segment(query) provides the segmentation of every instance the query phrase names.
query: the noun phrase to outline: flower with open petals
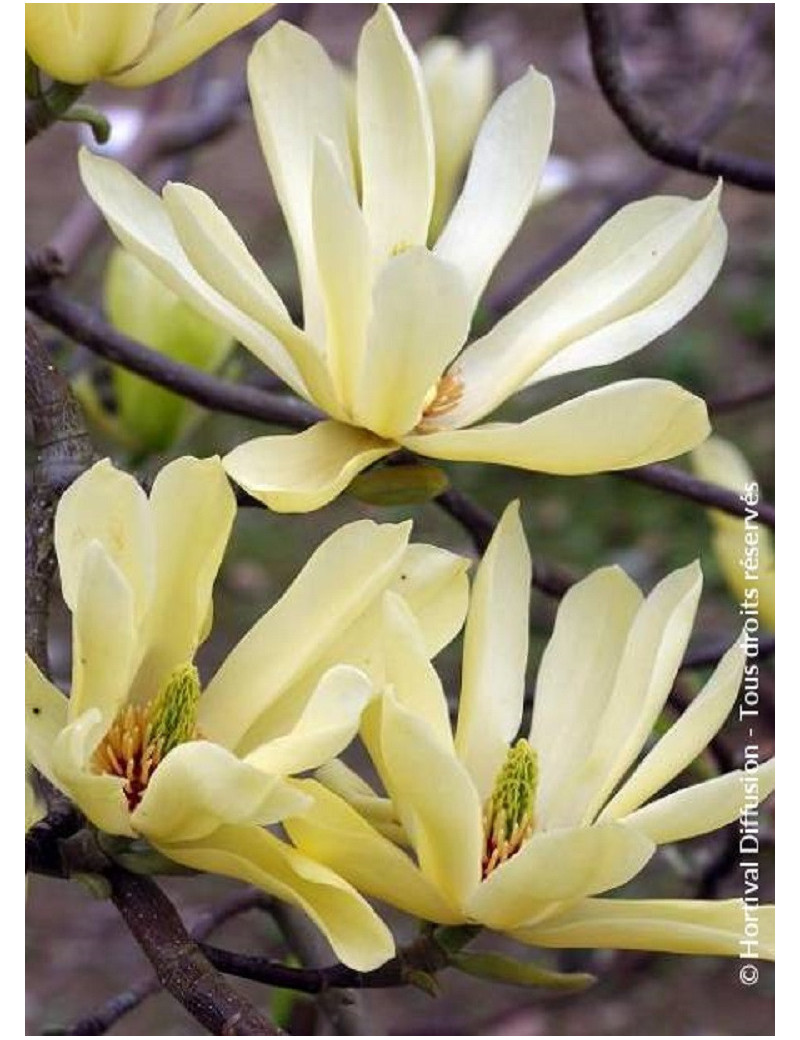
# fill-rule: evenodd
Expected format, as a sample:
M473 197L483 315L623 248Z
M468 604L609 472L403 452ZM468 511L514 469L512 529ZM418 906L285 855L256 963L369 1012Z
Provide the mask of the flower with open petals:
M286 820L287 830L298 847L335 870L362 891L430 922L479 924L535 946L640 948L675 952L737 955L744 921L742 901L648 900L602 897L638 875L659 845L704 834L737 818L745 801L745 778L763 799L773 788L773 763L730 773L651 800L702 752L736 702L745 652L734 644L688 709L651 749L641 754L666 701L689 638L702 582L696 564L670 574L646 597L616 566L598 570L572 588L560 604L554 632L541 661L530 731L520 738L527 652L530 559L516 508L508 508L478 571L466 625L460 705L453 735L446 700L410 614L395 596L384 598L388 686L383 698L366 709L362 732L389 799L342 781L343 766L327 772L347 800L314 780L292 782L316 801L307 815ZM772 956L773 907L760 907L761 955Z
M102 79L121 87L141 87L166 78L186 66L219 42L268 10L273 4L82 3L25 4L25 50L36 65L58 81L79 85Z
M329 416L298 435L262 437L235 448L223 461L230 477L276 511L308 511L332 501L362 469L402 448L437 459L491 462L545 472L577 475L624 468L673 457L699 444L709 433L705 403L669 381L638 379L612 383L516 423L482 421L519 390L561 374L614 362L645 346L680 320L704 295L721 265L727 236L718 212L719 188L698 202L676 197L652 197L623 208L563 267L484 335L464 349L476 305L496 264L521 225L535 196L550 145L553 99L550 81L532 69L498 96L479 131L462 193L432 249L427 247L436 187L436 161L430 107L417 60L393 11L383 5L363 28L357 55L357 171L352 156L342 78L315 39L281 22L256 44L249 62L250 92L262 146L293 241L303 293L304 327L299 329L239 235L207 195L185 184L167 184L161 199L113 161L82 153L82 180L120 240L176 292L229 330L293 389Z
M716 435L691 454L694 471L702 478L737 492L750 511L749 517L734 517L715 509L707 510L713 526L712 543L716 559L728 587L742 608L757 612L761 621L773 632L775 627L775 564L773 538L770 531L758 522L758 509L761 498L760 486L747 460L734 444Z
M360 521L341 528L319 547L290 588L238 644L203 691L192 659L210 629L213 585L235 513L235 499L218 459L180 459L161 470L148 498L132 478L101 461L65 492L57 511L55 537L63 594L73 618L73 669L71 695L67 698L26 658L26 743L31 762L73 801L101 832L145 839L164 856L190 867L240 878L301 906L325 933L341 959L360 968L374 967L392 953L391 935L360 896L342 879L281 841L264 827L302 810L311 799L287 784L287 776L322 764L350 743L374 687L368 674L378 638L380 611L370 609L385 590L393 587L420 619L433 654L450 639L464 619L465 561L425 546L408 546L409 526Z

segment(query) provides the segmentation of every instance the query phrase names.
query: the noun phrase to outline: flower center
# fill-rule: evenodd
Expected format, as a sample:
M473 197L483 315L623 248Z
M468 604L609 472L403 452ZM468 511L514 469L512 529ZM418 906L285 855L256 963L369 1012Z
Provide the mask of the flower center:
M519 739L509 752L497 775L492 793L484 807L484 832L485 838L482 865L483 879L487 878L495 868L513 856L522 846L534 830L534 808L537 779L537 762L536 753L525 739Z
M121 777L129 808L132 812L139 804L154 771L167 754L178 745L196 739L198 735L196 722L200 690L199 676L194 665L184 665L173 672L157 696L144 704L128 705L121 710L92 756L92 766L95 772Z
M449 372L444 374L430 390L425 400L421 418L416 428L416 432L421 433L431 432L437 428L437 420L443 415L451 411L460 402L464 387L463 381L456 373Z

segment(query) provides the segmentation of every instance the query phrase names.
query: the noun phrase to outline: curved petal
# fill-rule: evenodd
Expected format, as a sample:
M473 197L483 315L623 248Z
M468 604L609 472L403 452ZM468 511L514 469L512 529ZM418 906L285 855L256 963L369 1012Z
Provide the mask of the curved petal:
M112 230L122 244L158 278L185 302L238 339L297 393L307 398L308 392L294 362L274 336L214 289L202 278L189 261L180 243L161 199L120 165L82 149L79 155L81 177L90 196L103 213Z
M421 419L427 396L435 389L444 369L461 347L468 333L471 316L471 308L462 276L454 265L439 260L424 247L410 249L390 259L382 266L374 287L372 312L367 331L367 347L354 402L354 413L358 422L382 436L393 438L412 430Z
M491 48L485 43L467 49L454 37L436 37L428 40L419 50L419 57L429 103L435 144L436 188L429 242L435 241L449 214L478 132L494 95L494 68Z
M340 76L320 45L313 37L284 22L279 22L255 44L248 62L248 83L260 142L293 243L302 287L305 328L316 343L323 339L324 320L316 267L312 213L312 185L315 140L324 138L330 141L347 182L353 183L345 98Z
M744 821L752 818L756 806L773 792L775 781L775 763L772 759L755 768L735 771L680 790L654 801L622 818L622 822L636 829L658 844L678 841L709 833L740 818Z
M199 710L199 727L216 741L232 748L282 693L301 678L381 593L401 565L410 532L410 523L389 526L363 520L343 526L321 544L281 598L233 649L202 695Z
M444 747L426 722L401 705L388 687L382 702L381 748L388 789L403 824L414 846L422 872L432 883L454 910L460 910L480 883L483 836L481 802L467 771L455 755Z
M519 514L519 502L514 502L506 508L477 571L465 630L462 677L455 745L459 757L469 772L481 799L489 796L496 776L519 729L522 714L528 646L528 623L530 592L531 560Z
M363 198L363 211L369 228L375 260L379 264L399 249L426 244L436 185L433 133L427 97L419 65L395 13L384 3L366 23L360 37L357 56L357 115Z
M212 590L230 534L236 510L235 498L218 457L201 460L185 457L173 461L159 472L152 486L150 504L156 541L156 585L148 621L148 652L136 680L133 697L151 698L175 668L192 660L201 640L201 633L212 602Z
M705 900L661 900L589 899L537 925L512 931L513 937L521 942L544 947L634 949L701 955L737 956L742 952L741 942L748 913L758 917L760 954L767 959L774 959L774 907L763 905L757 908L747 907L740 898L721 901Z
M135 626L134 603L130 586L100 543L93 540L84 553L73 614L72 644L73 648L72 686L68 712L69 720L73 721L90 708L98 709L105 726L109 726L128 695L130 684L142 650L139 634Z
M282 301L230 222L206 194L188 185L168 182L163 191L163 202L181 246L191 264L208 285L255 322L269 331L281 343L296 365L313 400L334 416L339 411L323 356L304 334L294 326Z
M343 751L357 734L363 709L373 696L372 686L364 673L346 665L339 665L325 674L309 700L296 724L290 732L261 745L248 754L245 761L263 772L283 776L294 774L318 767Z
M282 842L266 831L252 826L223 826L200 842L161 846L161 851L170 858L191 868L239 878L301 908L326 936L337 958L356 970L367 971L374 969L391 957L394 951L394 943L390 932L359 894L333 872Z
M132 815L131 823L135 830L157 844L167 844L198 840L212 833L221 824L271 824L304 810L311 804L311 800L289 786L278 776L266 776L264 772L240 760L220 746L201 739L182 744L170 751L155 770L140 803Z
M538 672L529 740L537 755L538 769L536 816L538 826L545 829L567 826L570 821L570 780L578 771L590 750L612 691L631 625L643 598L637 587L619 567L606 567L596 571L570 589L560 603L552 635L543 654Z
M367 344L367 328L371 306L373 276L369 233L351 180L340 166L334 146L326 139L318 139L315 145L312 184L312 226L320 291L324 308L326 351L333 380L344 409L351 415Z
M115 468L109 459L105 459L95 464L72 484L60 499L55 519L54 540L61 580L62 594L70 610L75 610L84 557L91 542L98 541L126 580L133 594L137 619L141 618L148 606L155 577L154 539L146 494L133 477Z
M324 506L338 496L358 473L377 460L397 450L397 445L382 439L367 431L330 420L321 422L298 434L260 437L238 446L223 459L223 464L230 477L252 496L278 512L309 512Z
M453 751L453 740L446 697L439 677L430 663L421 630L410 608L400 596L392 592L385 592L383 599L384 652L386 660L386 680L393 688L400 703L426 721L431 731L447 750Z
M442 459L498 463L541 472L576 475L629 468L678 456L700 443L710 430L705 402L674 384L663 380L635 379L612 384L570 400L521 423L495 423L464 430L447 430L402 438L402 445L419 454Z
M702 574L698 564L694 563L671 574L657 585L644 602L632 624L611 695L597 729L595 740L583 763L570 780L573 820L587 823L594 818L642 749L667 699L687 646L702 586Z
M550 903L581 898L621 886L641 871L655 850L655 845L642 834L621 824L604 824L595 826L534 834L515 855L499 866L483 881L466 906L467 913L477 921L501 930L511 929L534 916Z
M463 919L449 907L428 879L407 854L378 832L357 812L342 799L314 781L294 781L299 789L313 798L313 804L309 811L284 821L284 825L291 839L301 851L332 869L361 891L420 919L442 923L458 923Z
M562 268L460 357L454 369L466 386L459 406L448 416L448 425L460 427L475 422L528 382L618 360L641 348L677 323L705 294L721 266L727 237L718 210L719 184L706 198L696 202L674 197L652 197L623 208Z
M52 767L52 749L58 735L67 725L68 699L42 673L30 657L25 654L25 739L26 755L37 769L52 783L58 786Z
M470 310L474 309L494 268L516 234L529 209L540 181L551 142L554 105L553 91L549 79L530 68L523 76L504 91L494 103L479 132L463 191L435 248L436 255L455 264L462 272L469 288Z
M699 756L722 726L736 701L745 664L744 644L738 643L733 645L723 657L706 685L680 717L647 755L603 810L600 819L618 819L626 817L676 777Z
M115 85L125 87L140 87L163 79L180 70L228 36L253 21L273 5L268 4L207 3L195 5L197 9L190 17L155 40L148 48L141 60L133 63L129 70L117 73L110 79ZM117 8L137 5L113 5Z
M429 658L433 658L454 639L464 623L469 603L469 585L467 573L471 561L467 558L429 545L414 543L407 547L401 568L390 589L403 597L416 618L422 632Z
M121 777L93 772L91 756L107 728L99 710L92 708L65 727L57 736L52 747L52 768L57 786L72 799L84 814L97 828L111 834L134 835Z
M343 800L358 814L361 819L394 844L405 847L409 845L408 838L398 820L391 799L378 795L372 787L364 781L362 777L343 762L337 758L326 763L314 772L314 777L323 787Z

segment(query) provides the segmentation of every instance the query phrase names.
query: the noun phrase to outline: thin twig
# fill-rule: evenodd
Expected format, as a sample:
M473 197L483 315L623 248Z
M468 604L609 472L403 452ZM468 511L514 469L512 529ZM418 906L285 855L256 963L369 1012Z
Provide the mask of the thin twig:
M748 406L773 399L775 395L775 380L773 376L760 382L740 390L717 396L707 400L708 411L712 415L719 415L739 410Z
M328 956L327 943L309 919L301 911L284 903L276 903L272 911L272 915L288 946L303 965L314 965ZM366 1021L366 1013L360 996L353 988L346 986L334 989L323 987L312 991L320 994L317 1003L336 1035L373 1035Z
M636 95L623 64L619 41L616 4L583 4L583 7L595 76L608 103L640 146L649 154L670 166L709 176L722 177L728 182L760 192L775 192L775 173L773 164L756 159L714 149L699 143L690 136L684 137L668 129L654 117L648 108Z
M106 875L111 886L111 899L153 966L162 986L173 995L194 1018L214 1035L281 1035L281 1031L264 1015L233 989L203 954L186 930L175 908L159 887L149 878L113 868Z
M243 385L229 383L188 365L173 360L120 333L97 313L52 289L28 294L26 304L31 311L68 336L97 354L208 408L223 412L302 430L322 417L313 407L292 396L285 396Z
M573 256L615 212L624 206L654 191L669 174L669 168L661 164L649 163L614 191L566 237L558 241L552 249L487 295L485 305L492 316L501 317ZM714 99L709 109L691 128L688 136L698 147L718 132L728 119L735 107L742 79L746 74L753 48L763 32L769 12L768 5L760 5L747 23L728 62L715 76L713 87Z
M632 469L615 471L613 475L665 491L696 503L711 507L730 515L746 517L752 514L752 510L736 491L710 483L667 464L657 463ZM768 502L759 502L757 521L772 530L775 526L775 507Z

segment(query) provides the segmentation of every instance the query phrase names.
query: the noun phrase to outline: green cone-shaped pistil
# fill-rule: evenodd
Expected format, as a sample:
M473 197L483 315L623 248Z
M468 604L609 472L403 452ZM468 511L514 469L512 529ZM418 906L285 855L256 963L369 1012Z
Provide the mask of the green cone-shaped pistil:
M167 682L153 702L150 717L150 741L158 744L161 758L180 744L190 741L195 738L200 688L199 674L193 665L186 665L179 668L171 674Z
M536 755L527 740L520 738L509 751L504 762L497 775L492 793L485 806L484 815L485 843L483 861L483 876L487 877L494 868L515 854L534 829L534 810L538 769Z

